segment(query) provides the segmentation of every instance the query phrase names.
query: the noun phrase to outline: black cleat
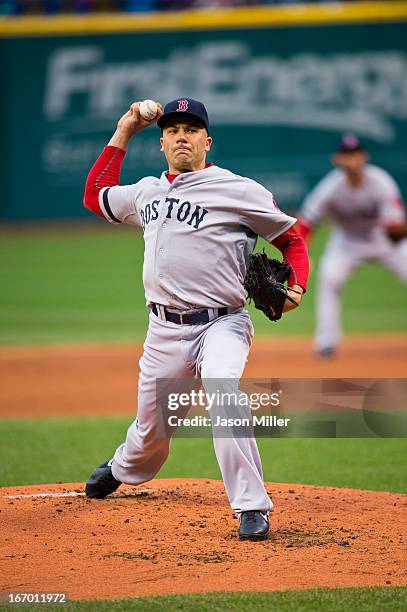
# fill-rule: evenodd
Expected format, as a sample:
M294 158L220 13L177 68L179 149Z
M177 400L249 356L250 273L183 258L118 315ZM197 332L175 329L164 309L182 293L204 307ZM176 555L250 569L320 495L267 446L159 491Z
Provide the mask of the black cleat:
M112 459L96 468L87 481L85 489L85 493L88 498L97 498L101 499L112 493L120 486L121 482L115 479L112 474L111 467Z
M253 510L251 511L243 511L240 515L240 521L239 536L240 540L250 540L254 541L265 540L268 538L269 528L269 523L267 514L260 511Z
M328 359L334 357L334 356L336 352L336 347L334 346L329 346L318 350L317 353L321 358Z

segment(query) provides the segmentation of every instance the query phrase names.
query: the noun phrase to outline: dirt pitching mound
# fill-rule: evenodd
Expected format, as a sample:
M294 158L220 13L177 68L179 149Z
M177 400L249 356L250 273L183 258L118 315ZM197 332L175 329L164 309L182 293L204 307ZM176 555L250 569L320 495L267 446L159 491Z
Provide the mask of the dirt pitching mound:
M0 493L0 507L3 532L0 560L1 591L29 591L66 592L71 599L95 599L215 591L267 591L321 587L338 587L388 585L403 585L407 584L405 528L406 495L300 485L268 484L267 488L275 503L275 511L271 514L271 538L264 542L240 542L236 535L238 523L228 505L222 483L217 480L155 480L139 488L121 487L116 494L105 500L87 500L83 495L83 485L74 484L3 488Z

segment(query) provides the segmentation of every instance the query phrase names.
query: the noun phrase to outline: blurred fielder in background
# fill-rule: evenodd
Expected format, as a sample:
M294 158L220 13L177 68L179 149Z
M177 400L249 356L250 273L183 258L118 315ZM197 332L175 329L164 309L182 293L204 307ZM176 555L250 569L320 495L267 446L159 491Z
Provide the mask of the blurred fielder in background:
M407 247L405 210L398 185L386 171L368 163L368 155L356 136L349 134L343 136L339 145L332 158L332 162L336 167L323 178L305 199L299 218L299 229L304 238L308 238L322 219L333 221L334 227L319 267L316 302L317 314L315 344L316 351L323 357L331 356L337 348L341 338L340 303L340 292L345 282L354 270L367 261L377 261L395 273L403 281L407 284Z

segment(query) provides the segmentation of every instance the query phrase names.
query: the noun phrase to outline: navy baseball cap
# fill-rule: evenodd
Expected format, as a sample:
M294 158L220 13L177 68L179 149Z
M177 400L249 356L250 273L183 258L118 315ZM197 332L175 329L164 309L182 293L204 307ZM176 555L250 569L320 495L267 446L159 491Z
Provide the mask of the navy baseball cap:
M164 112L158 120L157 123L161 130L164 128L168 121L174 118L180 119L182 115L194 118L195 119L202 123L209 135L209 121L207 112L205 106L200 102L191 98L180 98L167 103L164 108Z
M361 151L365 150L358 138L358 137L353 134L350 133L342 135L341 140L339 144L336 149L336 153L345 153Z

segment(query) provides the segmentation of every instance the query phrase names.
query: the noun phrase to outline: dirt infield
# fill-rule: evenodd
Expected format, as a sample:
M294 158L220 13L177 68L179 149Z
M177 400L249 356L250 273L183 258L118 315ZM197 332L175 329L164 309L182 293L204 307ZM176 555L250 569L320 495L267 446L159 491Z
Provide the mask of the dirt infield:
M115 414L134 414L136 409L138 362L143 348L139 345L63 345L59 346L5 347L0 349L0 379L5 382L0 387L0 418L11 417L32 417L70 415ZM405 378L407 374L407 335L353 336L345 339L343 346L338 355L331 359L317 358L313 353L311 339L283 338L262 340L255 340L245 372L245 377L298 378L340 377L363 378Z
M125 486L107 500L88 500L82 496L83 486L73 484L9 488L1 490L0 509L6 536L1 542L0 569L1 581L0 590L65 592L73 599L114 598L212 591L268 591L322 587L407 585L405 519L407 495L312 486L268 484L267 488L276 503L271 518L271 538L264 542L241 542L236 538L237 520L232 516L221 482L202 480L158 480L134 489ZM57 497L34 496L49 492Z

